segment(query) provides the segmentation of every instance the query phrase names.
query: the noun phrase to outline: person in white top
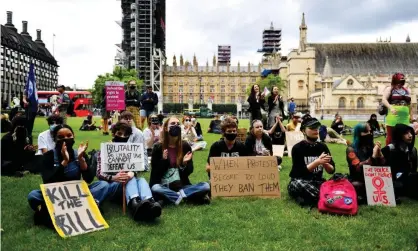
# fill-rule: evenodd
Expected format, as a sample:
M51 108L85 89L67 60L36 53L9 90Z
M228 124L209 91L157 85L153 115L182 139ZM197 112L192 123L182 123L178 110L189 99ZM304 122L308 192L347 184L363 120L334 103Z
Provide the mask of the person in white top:
M160 138L161 131L160 126L160 121L157 115L155 114L151 114L148 119L148 126L144 131L144 138L147 146L148 156L150 156L152 152L153 145L158 142L159 142Z
M124 122L128 124L132 127L132 133L129 138L127 142L128 143L138 143L138 144L142 143L144 147L144 153L145 167L145 171L149 171L149 164L147 150L147 146L142 131L135 127L134 123L133 121L134 117L132 113L128 111L125 111L121 113L120 118L120 122Z
M206 148L207 144L207 142L203 141L198 141L198 139L196 131L194 127L192 126L191 117L187 116L183 116L183 125L181 125L182 133L182 138L183 140L188 142L191 147L193 152L196 151L201 150Z
M48 151L55 149L55 143L52 136L52 132L57 125L62 125L64 121L62 117L56 114L52 115L47 118L47 122L49 127L48 130L44 131L38 135L38 151L37 155L41 155L47 152Z

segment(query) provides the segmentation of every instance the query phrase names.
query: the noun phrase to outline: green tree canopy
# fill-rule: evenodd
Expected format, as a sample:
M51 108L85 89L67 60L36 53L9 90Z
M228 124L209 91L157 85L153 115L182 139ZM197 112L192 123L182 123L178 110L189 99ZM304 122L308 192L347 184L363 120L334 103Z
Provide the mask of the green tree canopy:
M92 94L94 101L95 104L101 104L102 102L102 94L105 84L106 81L120 81L125 83L125 84L129 82L131 80L135 80L137 84L137 87L139 90L142 89L143 81L139 79L138 79L136 70L132 69L128 70L117 66L118 67L115 67L112 73L106 73L102 75L99 75L95 81L94 86L93 84Z
M270 89L274 86L277 86L279 90L279 93L283 93L282 92L285 88L284 82L281 80L280 76L272 74L269 74L268 76L259 80L256 84L258 84L260 87L260 91L263 92L265 87L267 87L270 92L272 90ZM247 94L249 95L251 92L252 85L249 85L247 88Z

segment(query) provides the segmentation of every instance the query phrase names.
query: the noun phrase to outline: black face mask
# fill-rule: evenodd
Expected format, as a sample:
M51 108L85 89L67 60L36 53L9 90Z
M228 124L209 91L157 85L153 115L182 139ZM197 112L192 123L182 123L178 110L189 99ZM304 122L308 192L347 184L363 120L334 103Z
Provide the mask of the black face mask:
M115 135L112 141L118 143L126 143L129 139L129 137L122 137Z
M225 133L224 136L228 141L232 141L236 139L237 135L237 133Z
M65 142L67 149L68 152L68 149L72 149L75 143L74 138L65 138L67 139L63 139L57 140L56 145L57 150L61 150L62 148L63 143Z
M180 135L181 131L181 130L180 126L176 125L175 126L171 126L169 129L169 135L173 137L176 137Z
M133 89L137 88L133 85L132 85L128 88Z

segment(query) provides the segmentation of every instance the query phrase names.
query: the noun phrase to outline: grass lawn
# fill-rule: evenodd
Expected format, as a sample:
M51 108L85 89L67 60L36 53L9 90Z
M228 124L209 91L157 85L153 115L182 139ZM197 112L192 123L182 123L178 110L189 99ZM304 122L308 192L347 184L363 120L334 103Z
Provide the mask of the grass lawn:
M418 202L403 200L402 204L395 208L361 206L356 217L345 217L322 215L315 209L302 208L288 198L287 189L291 160L285 156L280 175L282 199L262 199L252 198L230 199L216 199L208 206L197 206L185 205L164 208L161 218L153 224L135 223L130 217L122 215L121 205L105 204L105 218L110 227L105 230L66 239L62 239L55 231L33 225L33 213L27 202L27 194L34 189L38 189L42 179L37 175L28 175L22 178L1 177L2 200L1 221L1 245L3 250L178 250L416 250L418 239ZM111 136L102 136L100 132L83 132L77 131L81 123L81 118L69 118L69 123L75 130L76 142L89 140L91 149L98 149L100 142L111 140ZM204 168L209 149L195 153L193 158L195 165L194 173L190 176L192 183L208 180ZM341 145L329 145L338 172L348 173L345 155L345 147ZM36 136L47 127L45 118L37 118L34 132ZM219 139L219 135L204 134L210 148L211 143ZM204 131L208 126L209 120L200 119ZM240 120L241 127L248 127L248 120ZM356 124L348 122L349 126ZM149 178L148 172L145 178Z

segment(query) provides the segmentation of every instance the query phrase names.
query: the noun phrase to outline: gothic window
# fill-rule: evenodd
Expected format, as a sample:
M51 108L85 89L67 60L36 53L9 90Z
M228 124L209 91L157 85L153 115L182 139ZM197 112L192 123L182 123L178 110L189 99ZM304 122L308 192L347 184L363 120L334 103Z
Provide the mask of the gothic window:
M342 96L339 100L339 103L338 108L345 108L346 106L346 99L343 97Z
M354 83L355 82L351 79L349 79L347 83L348 88L352 88Z
M357 108L364 108L364 98L363 97L359 97L357 100Z

